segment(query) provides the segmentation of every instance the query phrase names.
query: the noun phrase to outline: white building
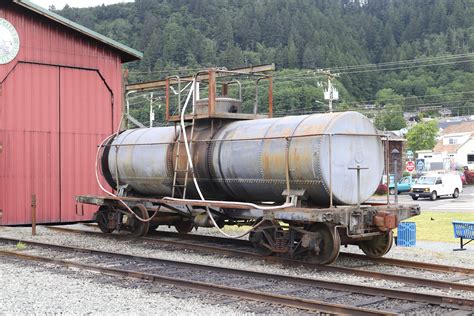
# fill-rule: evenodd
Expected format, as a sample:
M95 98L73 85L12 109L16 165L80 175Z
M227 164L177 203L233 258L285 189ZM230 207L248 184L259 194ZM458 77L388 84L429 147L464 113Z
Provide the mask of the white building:
M418 159L424 159L425 163L425 170L455 169L461 167L468 166L470 170L474 170L474 121L470 121L448 126L442 131L437 143L432 151L422 150L424 151L417 151Z

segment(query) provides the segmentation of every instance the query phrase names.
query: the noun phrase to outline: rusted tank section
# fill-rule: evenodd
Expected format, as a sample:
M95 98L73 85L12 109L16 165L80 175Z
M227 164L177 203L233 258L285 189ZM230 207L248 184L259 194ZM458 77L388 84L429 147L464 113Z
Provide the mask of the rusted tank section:
M117 187L117 179L119 179L119 185L127 185L137 193L145 195L151 195L164 196L171 195L172 175L172 166L171 162L172 148L176 138L176 132L174 127L161 127L157 128L146 128L126 130L113 140L110 147L106 147L103 153L102 162L102 168L106 179L112 187Z
M320 114L235 122L223 127L214 138L226 140L221 142L216 142L211 152L211 164L215 173L214 178L223 181L223 189L235 199L242 199L252 201L279 201L283 199L282 193L286 186L285 175L287 154L291 189L305 190L308 198L317 205L328 205L331 182L334 202L338 204L357 204L357 173L349 168L359 167L368 168L361 171L362 186L359 198L364 201L371 196L376 189L382 175L383 165L383 148L379 136L366 136L378 134L375 127L364 115L354 112L331 114ZM255 138L260 140L237 141L248 138Z
M205 121L194 127L194 135L191 147L196 178L207 199L220 199L261 202L269 201L276 202L285 200L283 193L288 187L293 191L298 189L311 204L324 206L329 204L331 192L334 204L349 205L364 201L371 196L376 189L383 173L383 146L375 127L366 117L356 112L322 114L242 121L223 121L211 128ZM170 196L172 188L175 159L180 159L177 165L180 170L187 168L184 146L180 147L180 155L176 155L179 127L161 127L159 128L128 130L118 136L104 152L103 161L103 171L112 186L119 178L120 184L128 184L134 195ZM188 198L197 197L189 177L188 184ZM357 167L360 167L360 198L357 189Z

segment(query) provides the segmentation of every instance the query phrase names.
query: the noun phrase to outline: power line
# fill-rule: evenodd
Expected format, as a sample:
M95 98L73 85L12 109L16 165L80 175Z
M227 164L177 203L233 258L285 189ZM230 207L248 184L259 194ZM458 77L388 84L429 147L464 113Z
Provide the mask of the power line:
M438 63L434 63L422 65L409 65L402 67L397 67L377 69L367 69L342 72L337 73L340 75L360 73L363 73L379 71L387 71L400 70L416 68L436 66L449 65L467 63L473 62L473 60L463 60L461 61L457 61ZM274 76L275 81L280 80L285 80L283 82L299 80L307 80L320 79L316 75L317 73L312 74L314 75L308 76L293 77L291 76Z
M387 68L377 69L372 69L358 70L345 72L341 72L338 74L347 74L362 73L378 71L387 71L400 70L416 68L427 67L437 66L448 65L456 64L469 63L473 61L471 60L462 60L460 61L456 61L440 63L424 64L426 65L420 64L422 65L408 65L404 67Z
M440 62L439 61L453 59L474 57L474 53L465 53L467 54L447 55L443 55L443 56L409 60L389 62L376 64L370 64L347 66L328 68L322 68L324 69L328 69L333 72L339 71L339 75L350 74L364 73L378 71L387 71L402 70L416 68L438 66L458 64L473 62L470 60L460 60L456 61ZM315 72L310 76L302 76L298 77L290 76L272 76L275 81L285 82L301 80L309 80L320 79L317 72ZM202 70L205 68L196 68L194 69L176 69L147 72L140 72L146 74L155 73L188 72ZM438 61L438 62L433 62L426 64L419 64L430 61ZM382 68L385 66L398 66L396 67ZM141 73L132 71L129 73ZM286 81L281 81L285 79L289 79ZM341 70L348 70L346 71L340 71Z
M314 110L313 107L309 107L305 108L286 110L282 110L274 111L274 115L301 114L308 112L313 113L327 113L327 110ZM390 109L394 107L389 107L370 109L368 109L353 107L351 108L347 108L343 110L346 111L370 112L377 111L383 109ZM474 108L473 104L469 106L464 105L462 106L446 106L442 108L453 110L454 109ZM470 102L474 101L474 99L469 99L467 100L462 100L453 102L453 103ZM432 103L424 103L426 104L415 105L418 106L433 106L437 104ZM336 112L338 111L336 108Z
M430 57L422 58L418 58L406 60L388 62L380 63L372 63L368 64L356 65L343 66L335 67L323 68L324 70L328 70L332 72L338 72L344 70L351 70L361 68L380 67L398 65L429 62L432 61L445 60L470 57L474 57L474 53L466 53L464 54L455 54Z
M468 90L464 91L455 92L447 93L442 93L434 94L419 96L411 96L395 98L384 99L384 101L403 100L414 99L423 98L423 99L427 98L443 96L456 95L466 93L474 93L474 90ZM302 81L304 81L312 79L317 79L314 77L309 78L305 77L296 77L292 80L275 81L275 84L281 84L289 82ZM364 100L345 102L347 105L347 103L352 104L365 103L369 104L374 102L378 100L374 99L371 99L373 100Z

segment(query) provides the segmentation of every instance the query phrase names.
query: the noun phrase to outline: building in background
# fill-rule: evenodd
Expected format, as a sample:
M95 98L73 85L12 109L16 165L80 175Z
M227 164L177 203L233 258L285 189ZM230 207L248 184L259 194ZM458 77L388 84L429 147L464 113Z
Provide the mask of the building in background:
M389 138L383 140L384 148L384 156L386 160L387 164L384 168L384 174L395 174L395 169L394 167L396 159L397 168L396 166L397 174L397 179L401 179L402 175L405 170L405 162L407 161L406 152L406 138L402 137L400 131L380 131L379 133ZM398 157L395 158L392 154L393 149L397 149L399 153ZM386 184L386 179L382 181Z
M466 166L472 171L474 168L474 121L467 121L458 124L450 125L443 129L436 145L432 150L417 151L418 159L424 159L425 165L425 171L440 170L452 170L461 169Z
M37 206L37 222L42 223L71 222L90 220L95 209L88 207L76 208L75 195L100 192L95 177L95 158L98 144L116 129L121 117L122 95L122 63L140 59L143 54L24 0L3 0L0 4L0 210L3 215L0 221L1 225L30 224L31 195L36 194Z

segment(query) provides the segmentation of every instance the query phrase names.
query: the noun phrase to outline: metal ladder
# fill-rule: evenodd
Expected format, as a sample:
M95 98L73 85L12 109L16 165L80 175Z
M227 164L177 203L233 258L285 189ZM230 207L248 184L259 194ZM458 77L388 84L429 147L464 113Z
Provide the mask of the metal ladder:
M177 193L181 191L181 198L186 199L187 185L189 177L190 163L185 150L184 155L180 152L181 147L180 144L182 138L184 144L184 138L183 134L187 131L180 128L178 137L175 146L177 146L175 159L173 180L172 193L172 197L175 198ZM192 159L193 153L192 149L193 147L193 143L195 120L195 110L193 104L192 117L193 117L190 125L185 127L191 127L190 135L188 140L190 153ZM182 156L186 157L186 165L185 169L178 169L179 165L180 157L184 157ZM179 185L178 181L178 173L184 173L184 183ZM190 171L194 174L194 169Z

